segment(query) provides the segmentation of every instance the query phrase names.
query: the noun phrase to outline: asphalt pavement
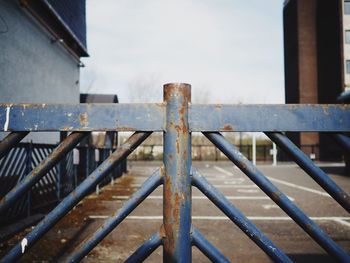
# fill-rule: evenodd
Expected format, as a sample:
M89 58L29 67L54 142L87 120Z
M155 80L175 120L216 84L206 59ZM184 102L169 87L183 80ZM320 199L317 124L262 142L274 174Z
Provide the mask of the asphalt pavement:
M212 184L220 191L239 209L282 250L295 262L334 262L320 246L314 241L271 200L245 175L230 162L196 162L192 164ZM129 162L129 173L118 179L101 190L99 195L91 194L64 218L51 230L22 258L22 262L38 262L65 261L70 252L86 238L91 235L108 217L112 216L155 170L161 166L161 162ZM258 167L267 177L313 220L337 243L350 254L350 215L339 205L302 170L294 164L279 164L275 167L270 164L258 165ZM159 187L82 261L85 262L123 262L130 255L162 225L163 203L162 199L163 189ZM193 187L192 192L192 224L232 262L272 262L262 250L252 241L199 191ZM350 193L350 176L344 175L344 168L342 164L321 164L322 169L347 192ZM0 248L0 255L21 239L25 233L21 233ZM162 262L162 248L158 248L145 262ZM193 262L210 262L198 249L193 248Z

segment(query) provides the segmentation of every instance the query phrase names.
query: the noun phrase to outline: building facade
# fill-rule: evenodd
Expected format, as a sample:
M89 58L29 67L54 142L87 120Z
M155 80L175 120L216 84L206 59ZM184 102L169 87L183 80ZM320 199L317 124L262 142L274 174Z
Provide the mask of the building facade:
M79 103L79 85L81 63L80 58L88 55L86 49L86 35L85 0L47 0L43 1L31 0L1 0L0 5L0 72L1 76L0 87L0 103ZM38 134L33 134L24 139L28 141L56 143L59 138L57 134L53 136Z
M350 29L349 25L350 19L350 1L344 0L289 0L284 2L284 9L283 13L284 19L285 73L285 94L286 103L316 103L325 104L337 102L337 97L345 90L350 87ZM341 153L334 143L327 135L315 133L292 133L288 135L301 148L305 145L319 145L319 151L315 153L322 160L336 161L342 158Z

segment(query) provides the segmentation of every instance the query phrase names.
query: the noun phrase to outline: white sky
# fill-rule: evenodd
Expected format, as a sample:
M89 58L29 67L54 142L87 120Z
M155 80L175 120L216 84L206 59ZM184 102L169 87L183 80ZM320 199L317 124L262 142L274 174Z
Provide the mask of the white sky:
M120 102L162 102L162 84L170 82L186 82L192 84L192 98L193 102L218 103L284 103L283 31L282 16L283 0L116 0L87 0L87 25L89 58L83 60L86 66L82 71L81 91L85 92L118 94Z

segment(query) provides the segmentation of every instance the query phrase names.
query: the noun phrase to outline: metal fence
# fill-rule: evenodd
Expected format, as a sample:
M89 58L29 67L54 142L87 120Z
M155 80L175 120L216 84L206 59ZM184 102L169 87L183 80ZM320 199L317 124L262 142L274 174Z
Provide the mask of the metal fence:
M108 158L111 149L100 149L80 146L73 149L78 152L79 156L85 162L73 163L73 151L68 152L61 161L48 170L38 182L33 185L29 191L15 202L1 217L0 221L3 226L16 220L36 213L43 212L54 206L63 198L72 191L101 163ZM21 183L31 171L37 167L53 152L58 145L34 143L19 143L16 147L12 148L4 158L0 159L0 197L1 199L13 188ZM124 161L111 172L109 176L98 184L103 186L111 180L121 176L126 170L126 161ZM98 158L95 157L98 153Z
M163 262L192 262L192 246L197 246L212 262L230 262L227 258L203 236L199 230L191 223L191 198L192 186L196 187L210 200L275 262L291 262L290 258L265 235L231 202L192 167L191 158L191 132L201 132L263 191L314 240L335 259L341 262L350 262L350 257L340 245L332 239L282 192L232 144L219 132L263 132L284 151L308 174L347 211L350 212L350 197L307 156L286 137L282 132L317 132L334 133L346 150L350 152L349 138L341 133L350 131L350 105L201 105L191 104L191 89L189 84L166 84L164 88L164 104L125 104L55 105L0 105L0 123L5 131L13 131L5 141L0 144L0 157L4 154L29 131L69 131L73 132L37 167L7 194L0 202L0 216L4 213L35 184L44 176L43 170L53 167L68 152L91 131L136 131L133 135L118 148L69 194L28 234L3 257L0 262L15 262L97 185L108 176L112 169L118 165L154 131L163 132L164 139L163 154L163 166L147 179L138 191L112 217L108 218L96 232L79 245L69 257L68 262L76 262L82 259L114 229L150 194L159 186L163 184L163 223L147 241L142 244L125 262L140 262L147 258L157 247L163 246Z

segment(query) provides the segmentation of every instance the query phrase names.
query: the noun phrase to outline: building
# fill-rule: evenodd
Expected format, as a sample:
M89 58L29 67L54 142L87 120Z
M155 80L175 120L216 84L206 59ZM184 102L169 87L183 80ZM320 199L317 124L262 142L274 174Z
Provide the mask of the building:
M283 14L284 18L285 71L285 95L286 103L318 103L322 104L337 103L337 98L342 92L350 87L350 0L287 0L284 4ZM288 134L295 143L303 149L303 145L319 145L319 151L315 153L322 160L339 160L342 158L339 150L332 140L326 134L308 133Z
M86 31L85 0L46 0L42 1L32 0L1 0L0 5L0 72L1 76L0 87L0 103L79 103L80 69L81 65L80 58L88 55L86 45ZM58 133L54 135L32 134L23 139L28 141L56 143L59 139ZM0 139L5 135L1 134Z

